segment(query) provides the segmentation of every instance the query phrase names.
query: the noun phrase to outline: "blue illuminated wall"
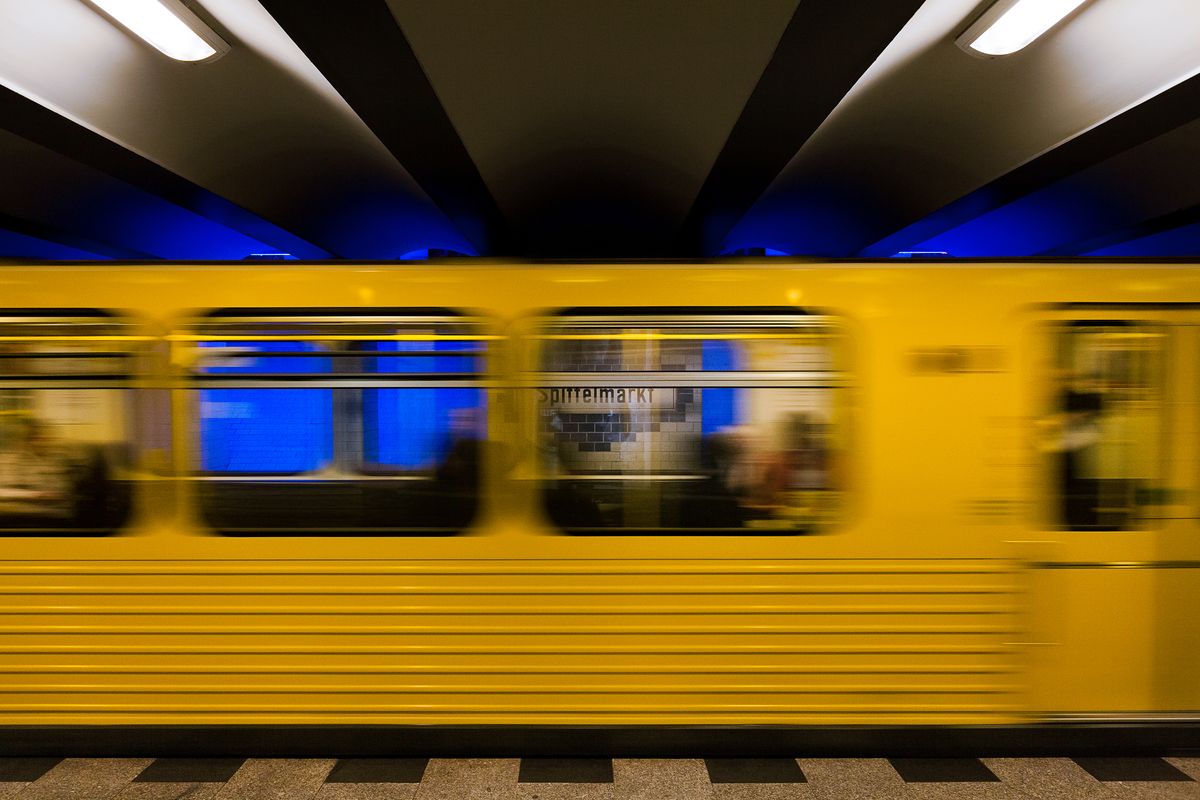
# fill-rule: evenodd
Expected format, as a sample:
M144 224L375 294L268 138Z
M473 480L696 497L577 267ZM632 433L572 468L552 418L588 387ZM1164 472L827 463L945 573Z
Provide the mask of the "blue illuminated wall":
M923 251L944 251L954 257L1028 257L1123 223L1125 218L1121 208L1068 182L1051 186L994 209L905 249Z
M399 256L399 260L423 260L441 258L457 258L468 257L469 254L456 250L440 248L422 248L406 252Z
M1130 258L1147 257L1195 256L1200 255L1200 223L1193 223L1168 230L1131 239L1122 243L1108 246L1089 252L1085 255L1100 257L1125 257Z
M768 247L742 247L725 251L720 255L730 257L782 257L790 255L786 252Z
M482 407L483 391L473 388L364 389L362 397L364 460L370 464L405 469L431 468L444 460L453 442L455 417ZM381 373L472 373L478 369L476 357L448 354L477 350L480 343L469 341L439 341L435 342L382 342L373 347L379 351L448 353L443 355L388 357L374 358L374 371Z
M220 473L291 474L317 471L333 460L333 398L331 389L231 389L201 389L200 437L202 471ZM246 358L227 365L210 367L207 372L214 374L245 374L328 373L331 369L330 358L316 357ZM259 352L306 352L317 350L314 344L303 342L266 342L255 347ZM223 343L203 343L204 347L223 347Z
M333 462L333 390L329 389L271 389L207 389L200 391L202 468L211 473L291 474L317 471ZM453 442L456 416L482 407L482 391L475 388L402 388L362 390L362 449L365 463L401 469L433 468L444 460ZM369 358L368 373L473 373L476 369L475 357L450 354L477 349L478 342L397 342L371 343L370 350L433 354ZM214 374L249 374L330 373L333 360L315 355L311 357L246 358L207 370ZM257 351L278 353L315 352L316 346L306 342L271 342L260 345ZM205 343L210 347L221 347L221 343Z
M702 392L701 417L701 436L708 436L738 423L738 408L740 388L704 388ZM739 367L735 342L726 340L705 340L702 344L702 370L707 371L737 371Z
M0 228L0 258L48 260L103 260L107 257L74 247L45 240L32 236Z

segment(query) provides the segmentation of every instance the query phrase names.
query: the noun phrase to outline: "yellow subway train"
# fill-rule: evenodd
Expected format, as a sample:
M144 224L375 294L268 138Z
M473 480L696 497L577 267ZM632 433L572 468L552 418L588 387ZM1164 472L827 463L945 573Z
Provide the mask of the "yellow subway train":
M1184 263L809 263L769 259L705 263L117 264L0 265L0 738L15 753L49 748L46 730L101 751L118 734L144 751L196 732L368 731L378 749L457 731L494 751L520 732L621 750L614 733L766 731L764 742L835 732L1037 731L1093 724L1181 732L1200 718L1200 493L1200 268Z

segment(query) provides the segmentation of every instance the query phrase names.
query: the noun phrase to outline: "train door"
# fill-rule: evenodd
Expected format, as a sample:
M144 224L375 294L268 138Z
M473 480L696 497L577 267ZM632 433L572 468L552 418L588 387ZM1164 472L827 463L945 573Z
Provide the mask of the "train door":
M1200 627L1190 613L1200 602L1195 502L1198 479L1196 456L1200 406L1200 315L1183 308L1091 305L1054 312L1037 326L1039 363L1032 382L1038 466L1036 475L1039 526L1045 533L1029 544L1034 709L1053 718L1140 718L1200 711L1200 691L1192 661L1200 646Z

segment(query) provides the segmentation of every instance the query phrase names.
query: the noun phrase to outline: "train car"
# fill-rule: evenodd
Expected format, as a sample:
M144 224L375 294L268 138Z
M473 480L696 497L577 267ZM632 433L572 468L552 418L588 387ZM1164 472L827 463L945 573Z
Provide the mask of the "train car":
M773 260L702 263L140 264L11 264L0 268L0 730L7 752L132 753L685 753L1018 751L1192 743L1200 710L1198 463L1200 427L1200 269L1188 264L813 263Z

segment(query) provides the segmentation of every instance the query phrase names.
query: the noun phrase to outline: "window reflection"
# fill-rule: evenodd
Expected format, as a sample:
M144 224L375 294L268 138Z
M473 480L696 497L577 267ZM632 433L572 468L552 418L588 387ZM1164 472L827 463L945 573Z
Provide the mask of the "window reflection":
M329 389L270 388L206 389L199 392L200 411L201 469L207 473L256 474L295 474L316 472L331 466L333 459L333 392ZM207 375L268 374L278 376L331 373L331 359L319 357L319 347L315 343L282 341L245 343L204 342Z
M206 519L215 529L237 533L321 532L325 533L452 532L468 525L476 513L486 426L484 391L478 386L487 344L470 323L456 318L370 318L323 314L317 319L228 315L202 326L195 375L198 399L201 506Z
M10 533L31 532L106 533L120 526L130 513L130 458L126 425L131 351L137 337L127 336L124 325L101 313L76 312L80 317L0 317L0 331L6 340L0 347L0 531Z
M1139 527L1146 508L1163 501L1160 479L1163 333L1151 327L1125 322L1081 323L1064 330L1058 337L1057 391L1053 418L1048 420L1047 449L1054 453L1058 495L1058 525L1069 530L1119 530Z
M834 392L841 379L833 370L833 337L815 320L791 317L730 324L719 319L699 321L561 321L545 336L542 385L537 391L541 455L548 486L545 497L546 511L556 524L568 530L611 529L724 529L798 532L817 531L834 518L840 499L838 415Z

